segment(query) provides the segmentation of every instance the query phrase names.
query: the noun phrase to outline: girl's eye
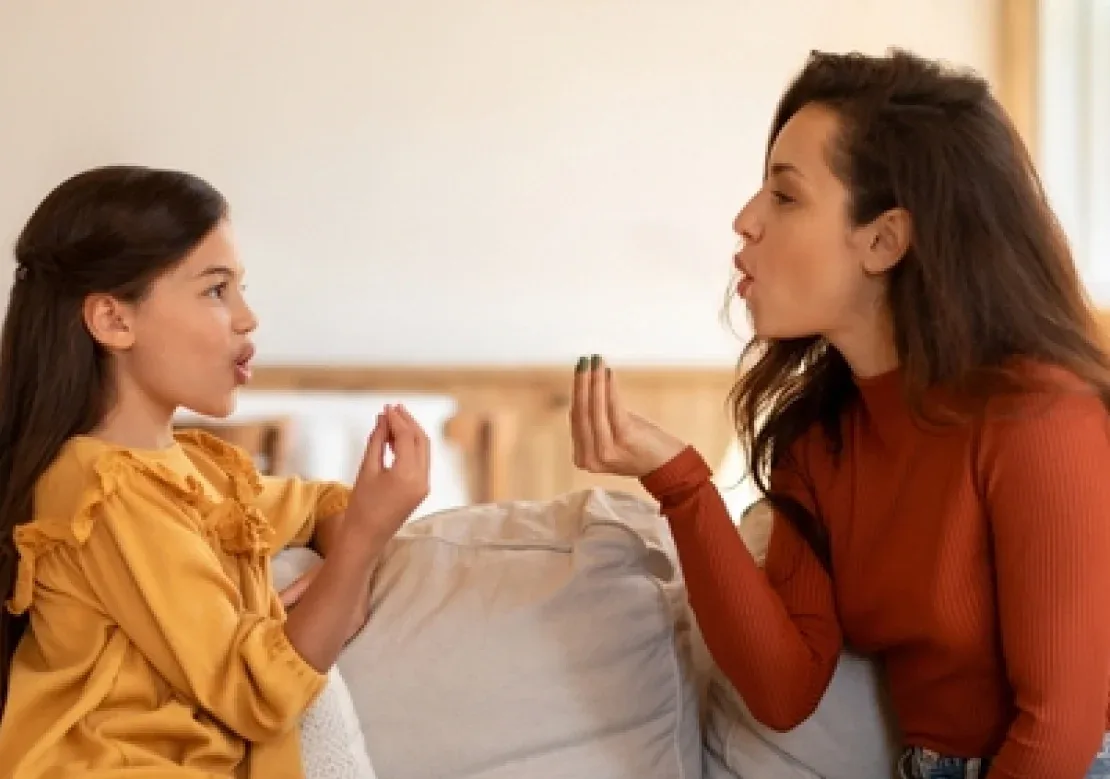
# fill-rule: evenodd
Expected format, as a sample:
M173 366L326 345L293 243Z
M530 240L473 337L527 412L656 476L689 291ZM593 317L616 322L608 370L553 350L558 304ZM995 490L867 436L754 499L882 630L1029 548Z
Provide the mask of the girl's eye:
M224 281L217 284L207 290L206 291L206 295L215 299L223 299L228 289L228 282Z
M775 191L771 192L777 204L783 205L795 202L794 199L785 194L780 191Z

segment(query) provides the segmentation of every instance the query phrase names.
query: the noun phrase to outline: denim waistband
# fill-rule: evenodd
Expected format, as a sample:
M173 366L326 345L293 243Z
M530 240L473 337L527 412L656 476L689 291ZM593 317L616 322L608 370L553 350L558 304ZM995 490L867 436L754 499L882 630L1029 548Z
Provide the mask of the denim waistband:
M898 762L898 774L901 779L984 779L990 766L990 758L962 758L945 756L931 750L919 747L910 747L903 752Z
M921 747L911 747L904 750L898 762L898 774L901 779L983 779L987 774L991 762L991 758L965 758L949 757ZM1086 775L1086 779L1110 779L1110 732L1104 735L1101 748Z

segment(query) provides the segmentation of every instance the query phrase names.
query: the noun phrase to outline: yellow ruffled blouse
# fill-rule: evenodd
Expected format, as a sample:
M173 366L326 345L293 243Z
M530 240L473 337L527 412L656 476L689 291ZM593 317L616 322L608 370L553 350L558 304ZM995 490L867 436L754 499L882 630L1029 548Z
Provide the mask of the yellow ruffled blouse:
M7 607L14 613L29 613L30 625L17 649L12 666L10 692L0 727L0 774L13 779L201 777L302 778L298 724L303 713L323 687L325 678L299 656L284 635L285 612L271 584L270 556L283 547L308 543L317 520L344 511L349 491L342 485L260 476L246 454L207 434L181 433L171 448L155 451L123 449L89 437L72 438L36 486L34 519L14 533L20 558L17 585Z

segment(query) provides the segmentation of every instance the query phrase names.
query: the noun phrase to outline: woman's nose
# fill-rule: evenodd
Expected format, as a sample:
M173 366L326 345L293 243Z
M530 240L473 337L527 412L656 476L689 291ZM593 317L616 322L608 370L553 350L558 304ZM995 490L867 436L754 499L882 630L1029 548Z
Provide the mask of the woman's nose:
M756 199L752 198L736 216L733 223L733 230L741 240L741 244L748 242L758 241L761 234L761 227L755 207Z

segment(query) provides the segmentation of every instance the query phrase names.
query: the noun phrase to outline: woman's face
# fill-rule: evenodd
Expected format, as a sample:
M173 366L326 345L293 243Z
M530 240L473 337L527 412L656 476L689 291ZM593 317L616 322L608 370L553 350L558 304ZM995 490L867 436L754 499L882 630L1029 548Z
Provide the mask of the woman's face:
M870 273L871 255L880 238L872 226L853 227L850 220L850 194L829 165L838 134L839 118L831 108L811 103L796 113L785 125L773 143L767 162L764 184L734 220L734 229L742 241L734 261L741 276L738 291L748 307L756 335L771 340L821 335L835 342L837 334L864 326L885 299L884 275Z

